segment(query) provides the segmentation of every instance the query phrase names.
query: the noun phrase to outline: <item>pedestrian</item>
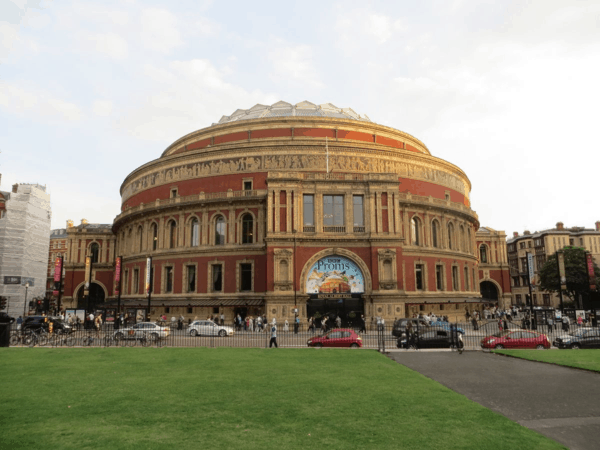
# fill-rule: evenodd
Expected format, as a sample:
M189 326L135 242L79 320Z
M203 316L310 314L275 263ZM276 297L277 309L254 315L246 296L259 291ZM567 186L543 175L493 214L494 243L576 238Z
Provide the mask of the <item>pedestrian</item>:
M19 316L16 322L17 322L17 330L20 330L23 322L23 320L22 316Z
M262 330L262 317L259 315L256 319L256 331L259 332Z
M552 317L548 317L547 319L547 323L548 333L551 333L553 329L553 321Z
M577 323L578 327L581 327L583 323L583 318L580 314L577 318Z
M503 325L502 320L503 319L499 318L497 324L498 322L498 328L501 333L503 330Z
M326 315L321 321L321 330L323 334L325 334L327 330L327 326L326 323L328 319L328 318Z
M273 345L277 348L278 348L277 339L277 328L275 324L272 324L271 329L271 337L269 347L270 349Z
M298 315L295 316L294 327L294 333L297 334L298 334L299 328L300 320Z
M471 322L472 320L473 330L476 331L478 330L478 324L477 320L475 316L473 316Z
M360 332L366 332L366 320L364 316L364 315L361 314L361 327Z
M287 318L284 323L284 332L288 332L289 330L289 324Z
M312 333L314 333L315 329L314 318L311 316L308 320L308 330Z
M339 329L341 326L342 322L340 317L338 315L336 318L336 325Z
M225 318L224 312L221 312L220 317L220 322L221 320L220 324L224 326Z

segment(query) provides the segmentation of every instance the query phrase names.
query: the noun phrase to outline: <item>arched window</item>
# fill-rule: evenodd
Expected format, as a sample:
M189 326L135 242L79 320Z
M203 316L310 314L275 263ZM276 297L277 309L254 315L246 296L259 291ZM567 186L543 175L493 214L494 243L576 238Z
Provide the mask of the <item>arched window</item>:
M220 215L215 221L215 245L225 245L225 236L226 226L224 217Z
M190 223L190 245L194 247L199 245L199 222L197 218L193 218Z
M253 219L252 215L248 213L242 217L242 244L249 244L253 243Z
M488 263L487 248L488 247L484 244L481 244L479 249L480 255L480 263L484 264Z
M448 223L448 227L447 225L448 231L448 248L450 249L454 249L455 242L454 241L454 226L452 223Z
M177 232L176 225L177 227L175 220L171 220L168 227L169 233L169 248L175 248L176 246Z
M143 251L143 228L144 227L140 226L138 228L138 238L139 246L138 251L141 252Z
M411 220L411 243L416 246L421 245L421 237L420 222L418 218L414 216Z
M152 250L157 250L158 240L158 228L157 223L153 223L151 226L152 232Z
M438 248L439 246L439 230L440 226L438 221L437 220L433 220L432 225L432 246Z
M91 262L94 263L98 263L99 259L99 246L97 243L93 243L90 247L90 252Z
M462 251L466 251L466 239L464 226L461 225L460 228L460 250Z

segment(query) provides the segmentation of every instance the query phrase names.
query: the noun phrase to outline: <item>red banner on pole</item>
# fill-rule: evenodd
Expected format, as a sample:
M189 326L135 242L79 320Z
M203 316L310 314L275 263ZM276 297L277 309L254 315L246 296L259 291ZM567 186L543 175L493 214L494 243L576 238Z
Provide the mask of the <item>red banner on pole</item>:
M115 295L118 295L120 291L121 273L121 268L122 260L121 256L116 258L115 271L114 279L115 285L115 290L114 288Z
M595 274L593 264L593 258L591 254L590 253L586 253L586 258L590 283L590 287L591 291L596 289L595 280Z
M56 287L60 286L60 282L62 277L62 266L63 261L62 257L57 257L55 261L54 274L54 284L55 290L54 288L53 293L54 297L59 295L59 291Z

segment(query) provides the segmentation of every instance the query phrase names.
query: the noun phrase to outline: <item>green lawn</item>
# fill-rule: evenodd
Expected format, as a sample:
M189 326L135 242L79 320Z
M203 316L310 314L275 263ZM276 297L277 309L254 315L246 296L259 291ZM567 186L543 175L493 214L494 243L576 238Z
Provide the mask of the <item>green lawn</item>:
M600 372L600 349L572 350L565 350L553 349L544 351L534 350L494 350L495 353L521 358L529 360L550 363Z
M373 351L292 349L176 348L156 348L82 349L13 348L0 350L0 449L33 448L139 448L284 449L307 448L344 449L555 449L564 447L481 406L429 379Z

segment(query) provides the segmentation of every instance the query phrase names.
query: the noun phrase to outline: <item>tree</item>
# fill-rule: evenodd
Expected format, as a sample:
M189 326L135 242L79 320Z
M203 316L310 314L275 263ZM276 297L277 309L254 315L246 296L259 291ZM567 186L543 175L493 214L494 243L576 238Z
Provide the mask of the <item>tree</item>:
M563 250L564 254L565 270L567 289L562 292L572 301L576 301L580 294L585 297L589 296L590 292L590 282L586 259L585 249L578 247L565 247ZM547 261L539 271L540 286L541 290L558 293L560 290L560 281L559 277L557 256L555 252ZM595 285L598 286L600 279L600 269L594 261Z

